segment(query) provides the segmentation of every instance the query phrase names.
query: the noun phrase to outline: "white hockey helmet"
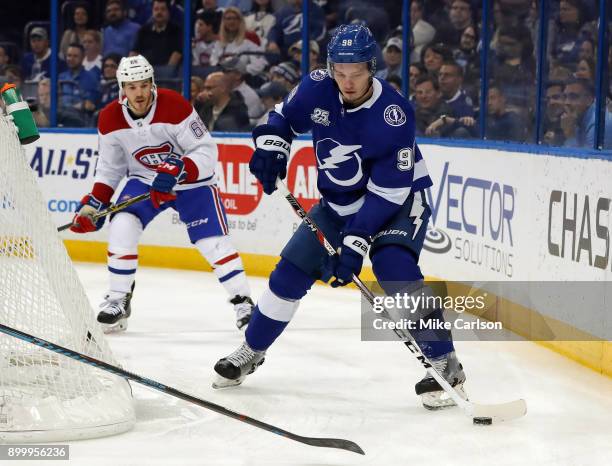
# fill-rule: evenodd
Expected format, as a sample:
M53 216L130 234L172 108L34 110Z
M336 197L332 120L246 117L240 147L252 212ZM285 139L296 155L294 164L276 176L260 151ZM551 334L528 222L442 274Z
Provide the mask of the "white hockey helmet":
M137 56L123 57L120 62L117 71L116 76L119 88L119 101L121 102L123 98L123 93L122 88L124 83L151 79L153 90L156 89L154 78L154 69L145 57L141 55L135 55Z

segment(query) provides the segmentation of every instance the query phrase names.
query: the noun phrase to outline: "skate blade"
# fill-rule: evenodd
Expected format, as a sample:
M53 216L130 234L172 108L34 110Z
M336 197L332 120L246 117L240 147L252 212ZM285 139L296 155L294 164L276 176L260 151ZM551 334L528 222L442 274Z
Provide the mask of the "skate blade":
M101 324L102 326L103 332L106 334L118 333L127 330L128 326L127 320L128 319L124 318L119 320L116 323L112 324Z
M443 391L437 391L433 392L427 393L421 395L424 408L433 411L441 410L453 407L457 405L453 399L449 397L447 393ZM453 388L455 388L459 395L463 398L467 400L467 395L463 388L463 384L460 384Z
M246 376L241 377L237 379L228 379L217 374L215 379L212 384L212 388L217 389L221 389L234 387L240 385L244 380Z

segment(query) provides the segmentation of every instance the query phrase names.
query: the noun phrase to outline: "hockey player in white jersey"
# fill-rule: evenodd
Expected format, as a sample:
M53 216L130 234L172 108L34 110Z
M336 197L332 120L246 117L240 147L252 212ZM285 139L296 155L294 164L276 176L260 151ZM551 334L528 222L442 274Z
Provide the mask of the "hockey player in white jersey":
M290 322L300 302L315 281L333 276L332 287L343 286L351 282L352 274L358 275L368 250L378 282L389 296L408 290L418 293L428 292L418 263L431 211L425 200L424 190L432 185L424 160L415 141L414 111L408 101L385 82L374 77L376 44L368 28L361 25L340 26L328 44L328 70L313 70L270 114L267 123L252 130L256 147L249 168L261 183L266 194L271 194L276 188L277 178L284 179L291 142L295 135L312 131L318 173L317 184L322 200L308 213L334 247L341 250L330 264L326 251L304 223L299 227L281 253L281 259L270 277L268 287L258 301L245 334L245 342L234 352L217 362L215 369L219 377L213 386L220 388L239 384L262 364L267 350ZM455 353L450 331L430 332L424 327L410 332L423 352L440 373L461 393L465 375ZM439 409L455 404L432 377L426 376L414 386L426 409ZM423 322L443 320L442 309L418 309Z
M113 194L124 177L128 179L116 202L150 192L150 199L132 205L111 217L108 244L108 268L110 275L109 289L98 318L108 332L126 329L138 261L137 245L144 229L163 210L171 208L178 212L180 220L185 224L190 240L214 269L215 274L229 295L229 302L234 305L236 325L242 330L249 321L253 305L248 284L241 260L229 237L226 216L216 183L217 148L206 127L188 101L175 91L156 88L153 68L142 55L122 59L118 68L119 99L106 106L100 113L98 126L99 136L99 156L92 191L84 196L73 220L72 232L83 233L99 230L103 225L105 218L94 221L92 216L109 206Z

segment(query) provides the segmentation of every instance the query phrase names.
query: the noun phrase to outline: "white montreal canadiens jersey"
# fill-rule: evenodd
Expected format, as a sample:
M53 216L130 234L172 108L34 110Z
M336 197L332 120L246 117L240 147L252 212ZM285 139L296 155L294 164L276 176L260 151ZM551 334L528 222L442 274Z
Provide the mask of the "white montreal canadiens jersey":
M301 82L270 115L268 123L276 128L290 140L297 134L312 132L318 171L317 186L323 198L340 216L354 215L369 197L374 196L396 205L402 205L412 192L420 191L432 185L425 162L415 142L414 110L409 102L386 82L373 78L373 96L357 108L348 108L344 106L337 86L324 70L315 70L305 77Z
M95 182L101 182L115 189L124 177L134 178L150 185L155 177L157 166L169 156L181 157L190 173L197 173L197 177L187 180L176 186L174 190L183 190L205 185L215 184L217 180L215 173L218 157L217 147L204 124L189 102L176 92L168 89L158 89L151 109L145 118L134 120L130 115L126 107L117 101L110 103L101 111L98 124L99 138L99 157L96 170Z

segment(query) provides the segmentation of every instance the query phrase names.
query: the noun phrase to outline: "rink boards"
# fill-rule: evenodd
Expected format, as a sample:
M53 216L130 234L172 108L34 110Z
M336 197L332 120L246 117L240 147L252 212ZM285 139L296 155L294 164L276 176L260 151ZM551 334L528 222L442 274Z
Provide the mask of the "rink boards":
M434 185L426 194L433 213L421 261L425 275L446 280L489 282L512 281L580 281L609 282L612 271L610 249L612 164L608 161L473 147L465 148L422 144L422 149ZM278 253L299 223L285 200L278 196L265 196L247 168L253 142L247 137L216 137L219 149L218 176L232 237L244 260L247 272L262 275L269 273L278 259ZM605 285L604 297L539 293L536 286L529 292L500 297L504 304L494 316L508 328L522 335L525 327L545 319L547 327L554 326L556 337L547 339L544 344L598 371L612 375L612 345L608 342L612 324L604 303L612 301L612 287ZM39 181L55 224L62 225L71 219L80 198L91 189L97 154L97 135L88 133L44 133L39 141L26 147L26 154ZM149 226L142 237L138 261L143 265L209 270L207 264L190 245L184 228L175 212L165 211ZM287 185L307 209L317 202L316 163L311 141L299 139L294 142L288 169ZM106 260L106 226L99 232L80 236L67 231L62 234L73 260L102 262ZM573 341L559 341L561 334Z

